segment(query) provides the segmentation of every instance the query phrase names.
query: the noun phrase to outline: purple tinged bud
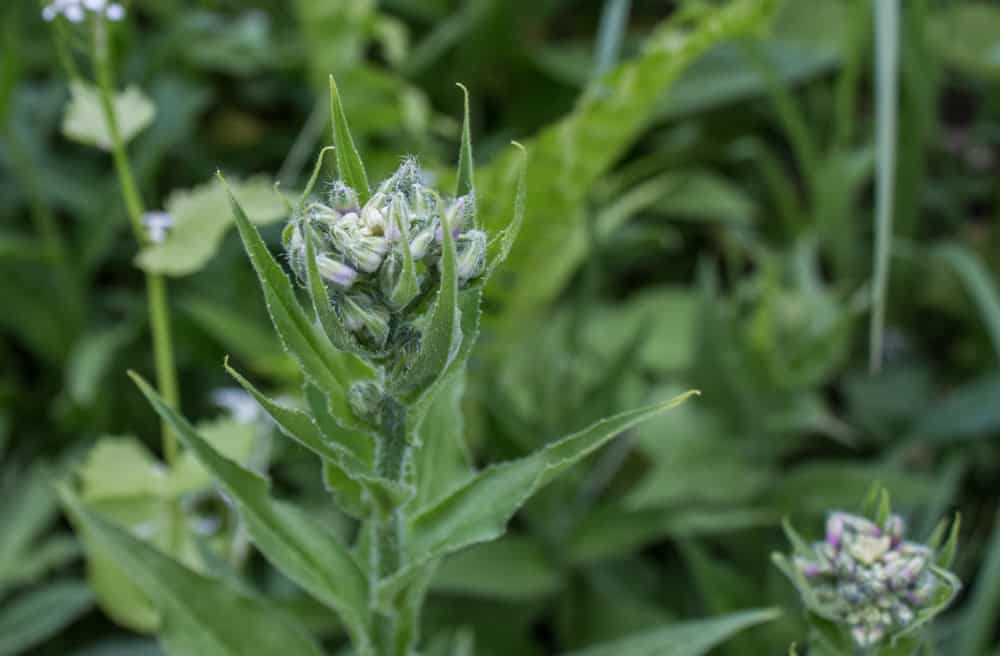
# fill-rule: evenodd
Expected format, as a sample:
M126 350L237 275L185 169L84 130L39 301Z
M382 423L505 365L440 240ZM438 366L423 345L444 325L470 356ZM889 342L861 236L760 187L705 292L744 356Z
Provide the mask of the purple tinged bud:
M826 526L826 533L825 537L826 543L835 549L839 548L843 537L844 525L844 517L842 513L834 513L828 520Z
M321 276L326 280L344 289L350 288L357 276L357 271L345 264L329 257L325 255L319 255L315 260Z

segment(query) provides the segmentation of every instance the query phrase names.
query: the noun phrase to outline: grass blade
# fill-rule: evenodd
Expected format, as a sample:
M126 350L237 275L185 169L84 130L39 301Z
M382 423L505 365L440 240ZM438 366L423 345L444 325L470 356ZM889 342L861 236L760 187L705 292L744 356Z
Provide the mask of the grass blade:
M880 370L882 361L887 291L888 287L895 176L895 156L898 101L899 16L899 0L883 0L874 4L876 33L876 99L877 109L876 142L877 154L876 190L876 221L874 278L872 292L872 308L870 332L870 371L875 372Z

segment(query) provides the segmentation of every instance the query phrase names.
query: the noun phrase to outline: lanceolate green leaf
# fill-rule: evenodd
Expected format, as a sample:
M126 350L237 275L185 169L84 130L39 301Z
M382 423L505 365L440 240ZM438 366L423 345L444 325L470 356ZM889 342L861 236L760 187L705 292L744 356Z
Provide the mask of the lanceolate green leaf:
M170 424L182 442L214 476L239 507L241 517L245 520L254 543L272 563L316 598L338 613L361 652L365 654L368 617L367 581L348 549L333 535L316 524L303 512L295 507L273 500L268 493L269 482L223 456L201 438L189 423L165 404L161 397L142 379L133 374L133 379L161 417Z
M502 534L509 519L541 487L625 430L681 403L695 393L689 392L666 402L623 413L597 422L585 429L561 439L527 457L487 468L445 497L417 513L411 523L408 547L413 559L436 558L469 545L493 539Z
M6 600L0 610L0 656L11 656L22 653L57 633L89 609L93 602L93 594L83 582L66 581L33 588L11 600Z
M524 234L512 252L504 279L494 278L486 296L491 300L503 302L505 316L514 320L553 297L571 274L583 249L566 248L567 243L586 239L579 209L596 180L626 151L655 112L665 90L682 72L713 45L760 27L772 14L778 3L774 0L734 0L718 11L707 12L686 32L669 21L653 33L642 55L607 73L584 94L573 111L526 144L531 153L527 176L532 185L528 192ZM508 220L513 200L504 190L514 154L507 154L476 171L482 223L491 234Z
M527 151L520 143L512 142L519 154L518 158L513 164L513 173L517 180L516 192L509 222L503 228L496 230L496 236L491 239L488 245L488 264L485 279L489 280L493 273L508 257L521 230L525 212L525 207L527 200L527 172L528 162Z
M362 204L370 198L371 194L364 165L359 152L352 138L334 77L330 75L331 112L333 127L333 134L338 172L342 180L356 191Z
M128 573L132 580L156 605L164 616L159 638L169 656L271 656L282 653L318 656L322 653L305 630L279 609L261 600L250 597L220 580L207 578L188 569L91 511L72 492L64 488L61 492L64 505L80 531L91 541L99 544L116 558L116 562Z
M472 151L469 100L469 93L467 88L459 82L458 86L464 94L464 114L461 143L458 167L458 173L455 196L461 196L467 194L475 194L474 169L474 164Z
M241 238L260 280L269 312L275 327L285 347L299 362L306 376L329 396L331 406L339 422L349 427L363 428L353 417L348 398L349 385L355 380L372 377L371 367L354 355L335 349L326 335L309 319L296 298L291 282L268 250L255 227L251 224L235 197L230 194L232 209Z
M413 364L393 386L396 392L411 401L416 401L434 382L440 378L454 358L462 340L461 317L459 306L456 252L451 226L447 223L443 203L439 202L439 213L441 217L442 251L440 262L440 286L434 306L421 339L420 351Z
M568 656L700 656L739 632L756 625L774 620L782 614L779 609L755 609L707 619L678 623L632 635L619 640L572 652Z
M371 446L366 447L360 440L365 436L350 433L342 429L337 433L332 435L324 433L319 426L316 419L299 410L286 407L268 398L245 378L226 363L226 370L264 409L283 433L322 458L337 462L346 461L351 462L358 473L366 473L370 470L371 456Z
M349 351L356 347L356 341L336 314L316 263L316 256L314 236L311 229L305 227L307 287L317 321L332 341L340 350Z

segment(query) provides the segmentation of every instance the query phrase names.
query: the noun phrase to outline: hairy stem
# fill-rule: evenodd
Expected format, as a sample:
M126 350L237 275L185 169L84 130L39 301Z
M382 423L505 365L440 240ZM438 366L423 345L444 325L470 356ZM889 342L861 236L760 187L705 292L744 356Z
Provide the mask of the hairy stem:
M106 26L103 20L94 20L93 25L93 48L95 71L99 87L99 97L106 124L111 138L113 160L130 223L137 242L141 246L148 244L149 240L142 224L144 209L119 126L115 110L109 46ZM157 383L160 393L171 407L178 408L179 396L172 344L167 297L166 282L162 275L146 273L147 299L152 336ZM173 464L177 453L176 439L168 425L164 421L161 425L164 457L168 464Z
M381 434L376 455L376 471L379 476L395 482L403 483L408 452L406 417L406 407L394 398L386 397L383 402L381 417ZM373 529L372 552L372 585L396 573L404 564L404 551L403 510L397 507L387 512L378 513L372 520ZM380 656L407 656L411 650L414 637L406 630L406 622L401 621L407 609L397 607L391 616L377 614L375 624L375 641L378 646Z

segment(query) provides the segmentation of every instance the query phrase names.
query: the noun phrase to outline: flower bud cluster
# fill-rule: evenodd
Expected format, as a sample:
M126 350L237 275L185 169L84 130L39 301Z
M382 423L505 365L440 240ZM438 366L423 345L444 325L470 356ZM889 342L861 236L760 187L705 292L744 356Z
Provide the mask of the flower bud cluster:
M884 529L866 518L836 511L827 519L825 540L814 544L815 560L796 555L795 566L812 588L820 605L842 621L860 647L867 648L911 624L919 611L931 604L938 582L930 568L934 555L927 546L903 540L904 524L899 516L891 514Z
M126 14L124 6L117 2L110 2L106 0L54 0L42 9L43 20L51 21L61 16L74 23L81 23L89 13L117 22L123 20Z
M334 307L343 324L365 348L376 352L384 349L393 329L403 337L410 333L411 309L437 285L442 244L442 217L450 228L456 246L458 279L462 287L484 273L487 235L474 227L475 199L468 195L445 201L425 183L425 176L414 159L406 159L394 175L381 184L368 201L361 207L357 192L339 180L334 183L324 199L306 204L290 223L285 234L285 248L292 269L304 284L308 278L306 237L312 240L316 256L315 262ZM407 258L406 248L415 264L416 285L401 285Z

